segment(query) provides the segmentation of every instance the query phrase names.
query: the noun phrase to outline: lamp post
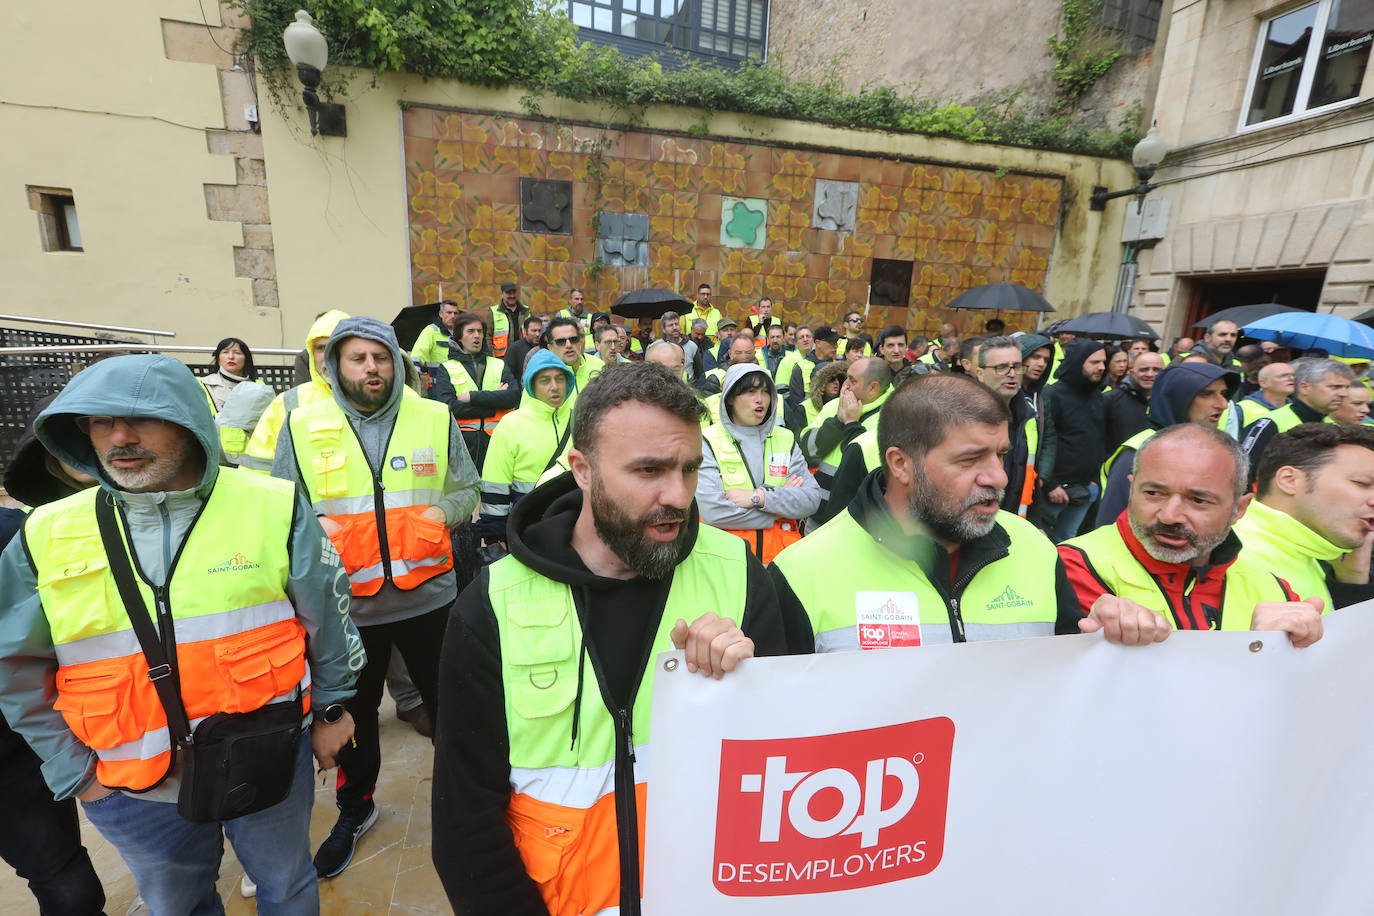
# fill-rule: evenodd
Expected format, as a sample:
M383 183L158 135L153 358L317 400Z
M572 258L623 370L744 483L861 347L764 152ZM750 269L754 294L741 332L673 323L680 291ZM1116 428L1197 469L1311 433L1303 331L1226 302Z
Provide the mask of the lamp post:
M1132 160L1139 183L1135 187L1110 193L1105 186L1093 186L1089 207L1094 211L1104 211L1109 200L1131 195L1136 195L1138 206L1142 205L1147 194L1157 186L1149 181L1167 153L1168 149L1156 126L1152 125L1142 139L1137 143L1132 152Z
M308 12L298 9L294 21L284 29L283 41L289 58L297 70L298 77L304 88L302 97L308 112L312 135L346 137L346 118L343 104L321 102L317 92L323 70L328 63L328 49L325 37L316 27Z

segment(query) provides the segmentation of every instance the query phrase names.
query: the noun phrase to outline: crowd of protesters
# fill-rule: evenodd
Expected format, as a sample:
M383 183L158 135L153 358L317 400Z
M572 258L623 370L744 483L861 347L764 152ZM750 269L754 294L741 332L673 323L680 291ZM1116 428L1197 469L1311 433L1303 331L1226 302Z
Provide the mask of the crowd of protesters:
M407 352L385 322L335 311L319 314L307 335L295 387L278 395L259 382L248 343L227 337L202 376L166 356L119 356L96 363L36 409L4 480L8 494L32 510L0 514L0 765L24 802L0 830L0 853L29 883L43 913L99 913L105 900L78 833L75 801L126 861L153 913L223 912L215 884L226 834L247 871L240 887L264 913L318 913L318 882L344 872L381 812L373 796L388 757L377 728L384 684L401 716L434 742L433 861L456 912L543 916L638 910L654 655L681 648L691 671L720 678L749 657L1098 632L1126 646L1161 642L1174 630L1277 630L1301 648L1322 638L1322 614L1368 599L1374 524L1374 447L1367 366L1245 339L1225 320L1161 353L1152 342L1011 329L995 317L970 334L951 321L930 336L893 325L870 331L860 310L801 325L766 296L735 319L716 306L706 283L681 308L629 325L588 309L579 289L555 315L533 315L509 282L496 305L471 312L445 301ZM312 756L321 770L337 768L337 822L311 852Z

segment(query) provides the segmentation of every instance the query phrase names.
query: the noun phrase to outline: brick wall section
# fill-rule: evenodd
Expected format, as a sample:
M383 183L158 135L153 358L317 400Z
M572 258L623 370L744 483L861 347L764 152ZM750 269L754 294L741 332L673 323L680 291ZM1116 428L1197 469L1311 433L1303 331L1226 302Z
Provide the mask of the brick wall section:
M205 184L206 212L210 220L237 222L243 225L243 244L232 249L236 276L251 278L255 306L275 308L279 306L274 251L262 140L245 118L245 105L257 102L249 72L235 64L240 51L242 30L250 23L241 11L219 4L220 25L207 27L203 22L162 21L165 57L172 60L215 65L224 109L225 129L207 129L207 148L211 154L232 156L235 161L236 181L235 185Z

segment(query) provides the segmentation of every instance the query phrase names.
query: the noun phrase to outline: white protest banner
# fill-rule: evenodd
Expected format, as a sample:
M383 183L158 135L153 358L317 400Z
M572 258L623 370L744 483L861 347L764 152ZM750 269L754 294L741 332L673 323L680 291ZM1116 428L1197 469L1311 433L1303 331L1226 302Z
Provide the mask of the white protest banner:
M1175 633L1163 644L1130 648L1107 644L1099 635L999 641L749 661L718 682L688 673L675 654L657 658L650 757L644 898L646 916L744 914L1099 914L1157 916L1162 913L1318 916L1374 912L1374 663L1374 602L1326 616L1326 636L1312 648L1295 650L1277 633Z

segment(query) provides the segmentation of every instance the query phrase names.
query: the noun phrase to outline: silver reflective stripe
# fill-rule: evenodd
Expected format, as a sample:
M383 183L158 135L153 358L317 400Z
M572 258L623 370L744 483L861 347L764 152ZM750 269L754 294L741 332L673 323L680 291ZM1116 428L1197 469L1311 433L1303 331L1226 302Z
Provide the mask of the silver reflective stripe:
M350 496L316 500L311 506L317 514L336 515L353 515L375 512L374 494L369 493L361 496ZM420 506L428 506L437 504L442 495L442 489L387 490L383 492L383 508L387 510Z
M817 654L836 652L853 651L858 649L857 625L815 634L815 650Z
M507 516L511 510L509 504L491 503L483 500L479 510L480 514L494 517Z
M415 571L439 566L448 560L450 555L446 553L443 556L410 560L391 560L390 565L393 578L403 576ZM349 581L356 584L364 584L385 577L385 564L378 563L358 570L349 574Z
M553 766L541 768L528 768L512 767L509 778L513 792L553 804L580 809L588 809L600 799L614 792L615 763L611 761L600 766L578 767ZM635 746L635 782L647 782L647 744Z
M273 601L219 613L175 619L175 628L178 645L229 636L294 618L296 610L287 599ZM131 627L120 631L93 636L56 646L55 651L59 666L69 666L141 654L141 649L137 637Z
M1055 635L1055 623L1051 621L1036 621L999 624L975 623L965 623L965 633L969 641L1041 637Z
M244 452L236 458L239 467L245 469L256 471L270 472L273 464L273 460L255 456L247 452Z
M838 472L838 467L839 466L822 461L818 466L817 475L824 473L832 477Z
M114 762L151 759L159 755L170 751L170 736L168 728L165 727L146 732L141 738L106 749L95 749L98 757L103 761ZM293 687L286 692L271 699L269 703L277 702L295 696L299 687ZM190 720L189 724L192 730L210 716L202 716ZM302 679L299 689L309 689L309 680L308 675Z

